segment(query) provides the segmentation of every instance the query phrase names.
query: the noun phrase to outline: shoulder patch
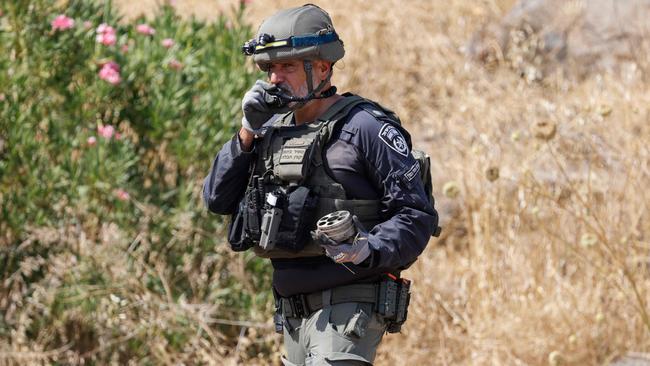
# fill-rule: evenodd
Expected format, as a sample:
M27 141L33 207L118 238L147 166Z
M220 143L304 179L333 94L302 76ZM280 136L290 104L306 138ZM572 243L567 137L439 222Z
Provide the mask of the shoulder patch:
M379 132L379 138L387 145L393 150L407 158L409 152L407 142L398 129L393 126L389 123L384 123Z

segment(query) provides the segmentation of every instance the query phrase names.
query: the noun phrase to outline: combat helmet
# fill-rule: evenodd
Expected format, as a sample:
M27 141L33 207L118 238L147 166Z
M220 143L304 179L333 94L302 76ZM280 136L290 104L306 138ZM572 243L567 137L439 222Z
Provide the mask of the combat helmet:
M299 98L304 102L316 98L314 94L320 91L329 80L331 76L331 71L327 78L314 89L312 83L312 60L326 60L334 63L342 58L345 53L343 43L334 29L332 21L327 12L314 4L307 4L300 7L291 8L282 10L263 21L258 30L256 37L244 43L242 50L245 55L252 56L254 60L262 70L268 71L268 63L292 59L302 59L307 78L308 94L307 98ZM335 93L335 88L332 93L329 89L322 98Z

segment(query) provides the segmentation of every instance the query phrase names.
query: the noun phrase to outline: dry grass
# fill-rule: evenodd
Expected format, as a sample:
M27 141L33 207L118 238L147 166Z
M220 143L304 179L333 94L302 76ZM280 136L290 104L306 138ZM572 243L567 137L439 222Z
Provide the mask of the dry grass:
M445 228L442 238L434 239L420 260L405 274L416 283L410 317L402 335L388 335L381 347L377 364L477 364L603 364L627 350L650 351L650 322L647 316L650 285L648 274L650 164L649 89L635 76L593 75L579 82L551 76L542 82L528 83L505 65L489 69L467 62L460 50L480 25L502 14L514 1L483 0L479 1L336 1L314 1L330 12L348 52L333 77L340 90L349 90L374 99L396 110L408 124L418 146L431 153L436 196ZM283 6L300 5L305 1L255 1L250 7L249 18L254 24ZM178 1L178 8L194 9L209 18L207 1ZM541 123L556 127L554 136L535 137ZM219 5L209 5L213 15ZM441 189L446 182L448 197Z

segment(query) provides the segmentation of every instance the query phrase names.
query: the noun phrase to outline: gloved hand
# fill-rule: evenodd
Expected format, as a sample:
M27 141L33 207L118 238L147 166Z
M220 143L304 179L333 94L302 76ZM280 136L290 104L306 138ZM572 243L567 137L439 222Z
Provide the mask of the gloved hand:
M353 262L356 266L370 256L371 252L368 241L368 233L356 216L353 216L353 221L357 229L357 233L351 243L338 243L330 238L324 233L317 230L311 232L312 237L319 242L326 252L326 255L338 263Z
M275 87L274 85L258 79L253 86L244 96L242 100L242 109L243 111L242 126L251 132L258 133L261 127L275 114L288 112L290 110L286 106L281 108L273 108L267 104L268 96L268 90Z

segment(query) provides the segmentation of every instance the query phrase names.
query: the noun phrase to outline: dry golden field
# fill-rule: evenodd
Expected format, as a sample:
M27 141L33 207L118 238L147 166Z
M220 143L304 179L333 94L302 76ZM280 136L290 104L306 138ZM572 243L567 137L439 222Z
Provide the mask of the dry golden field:
M443 225L443 236L432 240L419 261L404 275L414 280L414 293L408 321L401 335L388 335L380 348L377 365L582 365L607 364L624 352L650 352L650 271L650 192L650 123L650 95L643 68L626 76L592 74L581 80L552 76L532 83L519 76L506 60L487 66L467 61L462 50L474 32L490 20L498 19L512 4L513 0L445 1L412 0L344 1L314 1L331 13L348 54L335 70L334 83L343 91L351 91L376 100L397 111L413 135L416 145L432 156L434 190ZM175 5L183 14L194 12L207 19L230 6L227 2L178 0ZM246 14L254 25L281 7L300 5L305 1L252 1ZM129 15L150 10L151 3L115 1Z

